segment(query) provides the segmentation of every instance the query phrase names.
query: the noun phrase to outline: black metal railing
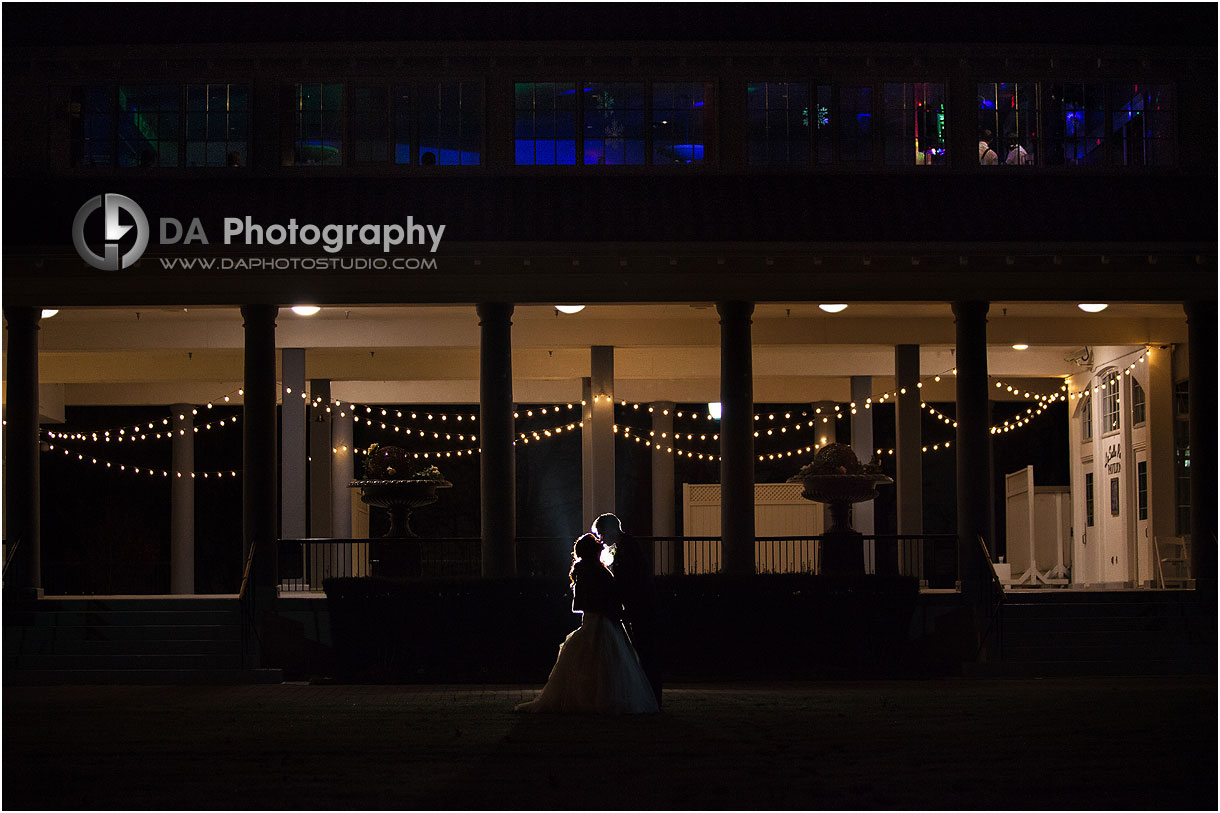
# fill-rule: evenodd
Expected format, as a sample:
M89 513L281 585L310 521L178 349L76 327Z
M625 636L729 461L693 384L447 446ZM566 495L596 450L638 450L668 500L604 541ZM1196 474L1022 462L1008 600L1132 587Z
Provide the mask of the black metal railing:
M473 579L481 577L481 539L471 537L452 538L310 539L278 540L280 591L288 593L320 593L327 578L372 576L397 580L432 579ZM953 535L869 535L862 538L866 573L891 572L918 578L923 588L958 589L962 577L957 568L957 537ZM658 575L708 574L722 571L722 546L721 537L637 536ZM817 574L821 572L821 536L791 536L787 537L762 537L755 539L755 568L758 573L794 573ZM560 537L521 537L516 540L517 572L518 576L563 578L571 566L571 539ZM877 551L887 551L896 558L887 569Z
M240 618L240 640L242 669L250 669L258 667L260 645L254 596L255 591L251 581L251 575L257 544L257 540L252 543L245 562L242 580L239 588L238 599Z
M978 550L985 565L984 571L987 576L988 589L986 593L987 599L985 604L987 625L979 640L978 654L982 653L992 635L996 637L996 660L1003 660L1003 625L1001 619L1002 608L1005 600L1005 592L1003 584L995 570L993 561L983 538L977 535Z
M5 541L5 554L2 569L0 569L0 582L6 580L9 567L20 544L20 539L17 539L10 545Z

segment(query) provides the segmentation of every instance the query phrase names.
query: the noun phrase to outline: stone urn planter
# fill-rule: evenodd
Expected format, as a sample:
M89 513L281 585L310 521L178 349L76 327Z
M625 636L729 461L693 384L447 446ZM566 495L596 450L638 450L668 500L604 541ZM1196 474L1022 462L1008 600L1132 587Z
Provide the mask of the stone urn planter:
M881 472L878 466L862 465L849 445L830 442L816 453L813 461L788 480L804 484L801 497L829 505L830 524L824 531L822 558L822 572L829 574L863 575L864 569L863 535L852 528L852 504L876 499L878 485L893 484L893 479Z
M366 452L364 478L350 481L349 488L359 488L362 501L369 505L387 509L390 517L390 529L380 540L370 545L370 558L374 564L374 574L389 577L419 578L422 574L421 552L417 535L410 527L409 520L412 510L437 502L437 490L453 487L433 465L417 471L416 463L406 451L398 447L373 444Z

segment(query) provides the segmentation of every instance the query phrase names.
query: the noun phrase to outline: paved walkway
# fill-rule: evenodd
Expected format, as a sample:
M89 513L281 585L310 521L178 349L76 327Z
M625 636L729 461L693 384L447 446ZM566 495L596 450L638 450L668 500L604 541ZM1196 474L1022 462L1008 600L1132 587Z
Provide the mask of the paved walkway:
M657 716L613 718L514 715L513 704L533 697L537 686L354 686L287 684L275 686L5 688L3 695L3 809L655 809L1217 809L1217 687L1215 677L1026 679L676 686L666 690L666 712Z

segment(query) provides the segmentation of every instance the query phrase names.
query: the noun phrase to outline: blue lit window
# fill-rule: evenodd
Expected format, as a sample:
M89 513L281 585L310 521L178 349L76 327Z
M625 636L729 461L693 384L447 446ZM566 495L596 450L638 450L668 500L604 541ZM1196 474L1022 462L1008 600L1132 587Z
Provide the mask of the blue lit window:
M883 138L884 161L888 165L944 165L946 161L945 116L945 92L943 83L886 83L883 88L884 117Z
M1038 98L1039 86L1035 83L979 83L978 88L978 111L979 161L981 165L1033 166L1040 150L1038 143Z
M1112 122L1111 133L1114 144L1112 163L1125 166L1164 166L1173 164L1172 117L1172 93L1169 85L1117 84L1112 89Z
M584 83L582 87L583 103L583 163L587 165L639 165L645 163L645 92L643 83Z
M808 164L810 156L810 132L818 113L815 106L811 110L809 84L800 82L784 83L752 82L747 87L748 135L747 144L747 157L749 165L762 166L803 166Z
M481 82L421 82L418 87L419 153L413 163L423 166L436 165L440 166L477 165L481 164L483 112L483 90ZM401 163L404 152L409 154L409 144L404 135L396 135L396 160ZM396 133L401 133L400 124L396 122Z
M293 166L342 165L343 96L343 85L336 83L310 83L293 85Z
M114 159L114 115L113 86L84 86L72 88L69 107L70 153L70 162L73 167L111 167Z
M693 82L676 83L652 83L652 161L654 165L673 164L700 164L704 162L706 144L715 119L711 111L713 101L711 83Z
M839 161L846 163L866 163L873 161L872 124L872 88L868 86L842 86L839 90Z
M520 165L574 165L576 161L576 114L577 104L576 85L572 83L539 82L535 83L516 83L515 88L515 164Z
M182 85L120 85L118 91L118 163L120 167L175 167L180 165Z
M186 105L186 166L193 167L245 166L247 162L248 132L248 86L236 84L188 84L185 89Z
M1104 85L1100 83L1055 83L1047 86L1044 97L1045 103L1044 121L1046 130L1044 139L1043 160L1047 166L1086 166L1103 164L1106 138Z

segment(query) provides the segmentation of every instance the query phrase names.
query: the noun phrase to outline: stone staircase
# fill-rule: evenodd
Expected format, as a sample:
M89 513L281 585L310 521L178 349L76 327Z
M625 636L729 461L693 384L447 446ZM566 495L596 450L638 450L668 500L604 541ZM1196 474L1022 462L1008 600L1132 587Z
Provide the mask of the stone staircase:
M1216 674L1216 618L1198 605L1194 591L1117 590L1096 592L1066 589L1010 591L1001 610L1002 660L982 665L973 672L1004 676Z
M242 663L241 616L237 597L156 596L152 597L61 597L14 604L5 607L3 638L4 685L106 684L203 684L278 683L283 679L280 670L244 668Z

